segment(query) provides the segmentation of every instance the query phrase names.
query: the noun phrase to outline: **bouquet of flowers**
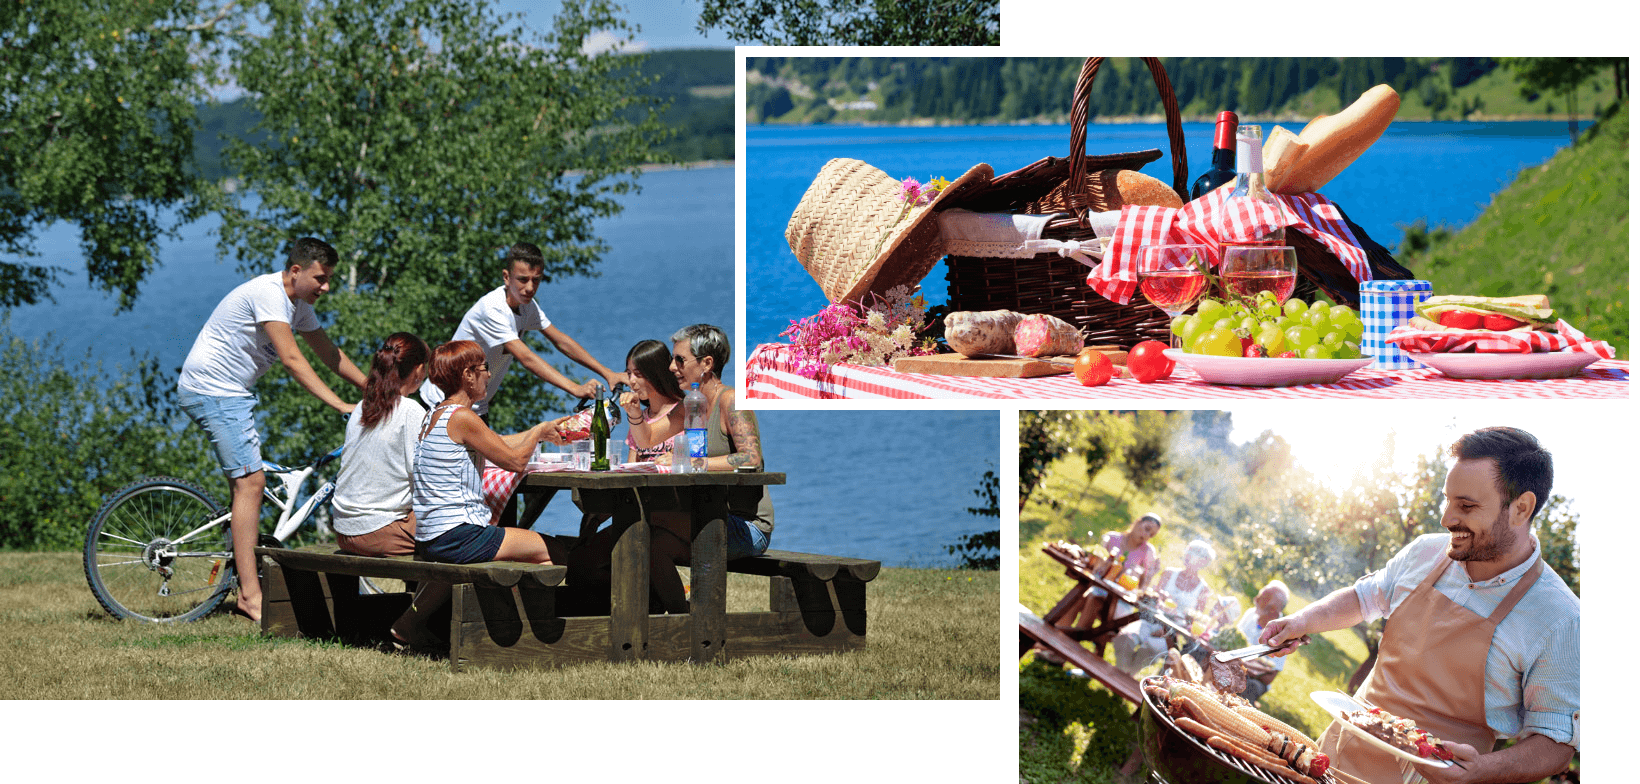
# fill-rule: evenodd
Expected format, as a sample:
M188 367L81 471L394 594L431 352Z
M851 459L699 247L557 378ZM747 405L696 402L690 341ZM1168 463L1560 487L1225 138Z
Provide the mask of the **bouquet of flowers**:
M792 323L780 336L790 339L797 356L797 371L808 378L817 378L829 371L832 364L843 363L885 367L898 357L932 355L938 350L933 339L918 340L915 334L925 327L926 302L912 288L901 285L889 290L886 296L873 295L874 304L854 303L835 303L815 315Z

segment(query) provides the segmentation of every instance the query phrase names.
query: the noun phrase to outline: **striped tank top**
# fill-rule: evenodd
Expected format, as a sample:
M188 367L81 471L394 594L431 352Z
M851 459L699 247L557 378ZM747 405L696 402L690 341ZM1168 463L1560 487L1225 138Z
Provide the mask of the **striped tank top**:
M458 406L439 406L429 413L421 427L427 434L416 443L413 456L412 485L412 502L416 520L416 541L429 541L463 523L488 525L491 515L484 498L480 466L481 456L450 439L447 430L448 420ZM427 422L437 420L431 430L427 430Z

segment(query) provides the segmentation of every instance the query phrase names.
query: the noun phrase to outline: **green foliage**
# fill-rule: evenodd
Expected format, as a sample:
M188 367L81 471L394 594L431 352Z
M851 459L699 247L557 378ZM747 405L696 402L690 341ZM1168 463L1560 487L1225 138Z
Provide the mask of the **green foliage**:
M736 41L757 44L811 46L838 45L905 45L912 46L967 45L994 46L1000 44L1000 4L995 0L704 0L697 28L703 33L718 27Z
M1049 465L1068 452L1080 438L1083 428L1083 413L1067 411L1034 411L1026 410L1019 413L1019 505L1023 508Z
M124 0L34 0L0 6L0 211L0 253L10 257L0 261L0 308L48 300L62 268L31 263L37 232L59 220L78 225L91 286L119 295L119 309L131 308L144 280L157 265L158 242L178 226L200 215L191 163L195 102L205 99L215 49L242 20L232 3L214 18L221 3L198 0L163 0L135 3Z
M1046 746L1050 758L1040 761L1047 766L1093 771L1122 765L1138 742L1138 726L1131 709L1123 699L1102 688L1090 688L1089 680L1072 677L1058 667L1040 663L1033 657L1019 666L1019 709L1034 716L1037 723L1025 738ZM1024 776L1023 764L1027 755L1022 748L1022 777L1028 780L1043 780ZM1081 738L1073 729L1085 729Z
M270 5L267 36L245 43L231 72L255 103L268 143L230 142L226 159L247 181L243 191L217 194L223 221L219 247L249 275L279 268L289 240L310 235L327 239L341 256L331 294L319 301L320 314L335 344L355 360L369 356L389 332L409 330L435 345L446 340L469 305L500 283L500 251L520 240L541 246L548 278L591 274L606 245L592 233L592 222L620 211L617 196L630 192L653 144L664 137L653 98L638 95L637 57L583 52L582 43L593 31L625 32L626 25L605 0L564 6L548 34L509 26L478 0L395 0L368 5L336 0L308 3L280 0ZM267 431L283 435L275 444L294 458L327 450L340 440L341 422L279 370L260 382ZM558 396L514 373L498 394L508 401L491 424L506 433L564 407Z
M1147 492L1159 491L1168 482L1169 450L1177 418L1164 411L1147 410L1135 412L1133 416L1133 441L1120 452L1123 459L1122 466L1134 487Z
M219 501L226 502L226 494L202 431L188 425L175 400L175 374L162 371L156 359L133 357L133 368L108 371L86 359L74 366L64 363L62 345L53 340L27 342L11 333L9 316L0 320L0 421L7 423L0 431L0 547L11 549L77 549L83 545L87 525L105 497L130 482L147 475L164 474L186 479L218 493Z
M959 568L995 570L1000 569L1000 530L991 530L966 535L955 545L947 545L945 549L950 554L959 555L960 561ZM995 471L987 470L979 486L971 492L981 500L981 506L966 508L968 512L976 516L1000 519L999 490L999 478Z

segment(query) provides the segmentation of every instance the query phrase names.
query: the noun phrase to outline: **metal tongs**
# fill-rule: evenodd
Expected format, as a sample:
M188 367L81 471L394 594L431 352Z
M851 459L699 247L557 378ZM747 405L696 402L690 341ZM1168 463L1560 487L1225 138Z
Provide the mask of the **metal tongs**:
M1253 658L1279 650L1294 641L1290 640L1277 647L1264 644L1257 644L1239 649L1217 653L1213 657L1216 661L1223 662ZM1311 640L1307 634L1295 640L1299 645L1306 644Z

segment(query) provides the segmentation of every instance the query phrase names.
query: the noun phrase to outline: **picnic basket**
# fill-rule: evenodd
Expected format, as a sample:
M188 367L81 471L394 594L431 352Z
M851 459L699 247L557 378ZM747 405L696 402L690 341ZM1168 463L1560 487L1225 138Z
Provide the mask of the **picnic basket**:
M1050 253L1024 259L947 256L948 311L1006 310L1054 315L1081 329L1088 344L1131 346L1145 340L1169 340L1169 317L1140 296L1123 306L1096 294L1086 283L1088 268L1079 262ZM1067 158L1047 157L1014 172L1003 174L947 203L971 211L1062 215L1048 223L1044 238L1083 241L1095 236L1087 221L1088 213L1109 210L1111 197L1098 188L1101 169L1138 169L1162 156L1160 149L1096 156L1087 155L1086 137L1093 81L1104 58L1086 59L1076 82L1071 111L1070 149ZM1287 234L1299 257L1300 279L1294 295L1311 299L1319 289L1338 302L1358 307L1357 283L1346 267L1319 242L1294 230ZM1142 58L1162 98L1172 163L1172 188L1182 201L1189 202L1187 154L1177 100L1161 61L1156 58ZM1339 210L1367 254L1375 277L1405 279L1412 275Z

